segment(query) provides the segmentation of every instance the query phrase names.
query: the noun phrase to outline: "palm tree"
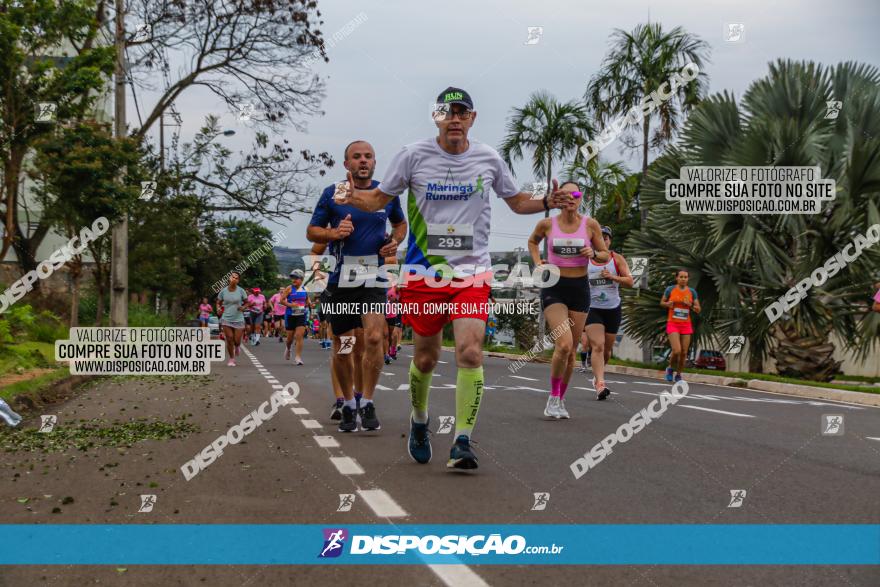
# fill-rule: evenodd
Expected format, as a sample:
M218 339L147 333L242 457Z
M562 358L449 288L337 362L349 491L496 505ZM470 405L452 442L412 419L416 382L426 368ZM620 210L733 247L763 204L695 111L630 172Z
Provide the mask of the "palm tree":
M644 185L644 202L651 210L648 226L630 236L629 253L651 255L651 281L656 284L669 284L675 267L689 268L692 286L698 290L703 308L696 335L704 340L742 333L749 341L750 369L757 372L766 357L773 356L780 374L827 381L838 371L840 363L834 360L831 334L836 334L856 357L864 359L880 340L880 319L864 316L872 277L880 263L880 248L873 246L820 287L814 287L801 302L781 318L771 324L763 310L874 223L880 222L880 69L863 64L847 63L826 69L811 62L779 61L771 65L768 76L754 82L738 104L728 92L708 98L691 114L678 144L653 163ZM814 215L681 215L678 204L665 201L665 180L679 177L681 166L820 166L823 177L836 179L836 199L822 204L822 212ZM645 341L656 337L663 323L662 309L657 306L660 292L643 291L639 300L626 306L628 331ZM844 108L836 120L826 119L826 100L843 100Z
M612 207L620 202L625 196L618 191L628 174L622 162L606 163L597 158L593 158L588 161L582 156L576 155L574 162L567 169L567 174L569 179L577 182L586 188L589 199L590 215L595 217L597 207ZM586 211L587 205L587 197L581 203L582 211Z
M536 177L546 178L547 194L551 190L553 175L553 162L565 160L585 143L586 138L592 131L585 107L574 100L562 104L545 92L534 92L524 108L515 108L507 124L507 133L499 152L513 173L513 162L524 158L523 149L532 149L532 168Z
M702 70L710 52L709 45L698 37L677 27L667 32L658 23L637 25L631 33L617 28L611 35L611 49L604 59L600 69L592 78L585 93L585 99L600 124L605 125L611 120L625 115L630 109L639 107L643 99L666 83L687 64L692 63ZM670 141L678 129L684 116L698 103L705 92L706 76L701 72L696 79L682 84L673 91L673 96L644 117L642 124L642 169L643 177L647 174L649 149L662 147ZM656 118L659 124L650 139L651 123ZM641 209L643 224L647 210Z

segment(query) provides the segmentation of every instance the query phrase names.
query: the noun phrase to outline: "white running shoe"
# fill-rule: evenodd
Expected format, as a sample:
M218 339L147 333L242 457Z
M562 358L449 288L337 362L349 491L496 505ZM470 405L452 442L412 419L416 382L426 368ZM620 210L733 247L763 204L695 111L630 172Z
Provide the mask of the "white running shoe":
M560 418L558 411L559 400L558 396L554 396L550 395L548 399L544 412L544 416L547 417Z
M284 353L284 359L286 360L290 360L291 353L290 348L291 347L286 347Z
M229 359L227 363L227 366L234 367L236 366L235 360L233 359Z
M301 358L297 357L295 359L295 364L298 365L302 365L304 364Z
M570 419L570 416L566 409L564 405L564 400L560 397L558 400L556 408L557 410L557 418Z

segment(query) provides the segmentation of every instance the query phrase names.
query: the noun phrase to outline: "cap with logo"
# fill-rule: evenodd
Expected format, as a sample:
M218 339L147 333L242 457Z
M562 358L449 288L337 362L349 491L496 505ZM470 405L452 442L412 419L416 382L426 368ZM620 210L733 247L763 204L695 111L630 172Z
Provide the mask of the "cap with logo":
M290 277L294 277L303 278L304 274L302 270L297 269L290 271Z
M612 230L611 228L607 226L603 226L601 229L602 234L607 235L610 237L614 236L613 235Z
M442 104L459 104L464 106L470 110L474 110L474 105L470 96L466 91L459 88L449 87L440 93L437 99L437 103Z

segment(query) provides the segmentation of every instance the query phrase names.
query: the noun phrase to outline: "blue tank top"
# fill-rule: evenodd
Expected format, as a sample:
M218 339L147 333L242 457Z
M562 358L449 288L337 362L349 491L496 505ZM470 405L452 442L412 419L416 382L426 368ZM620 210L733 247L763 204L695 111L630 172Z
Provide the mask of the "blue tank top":
M294 304L295 308L286 307L285 316L295 316L304 315L306 303L308 297L308 293L305 289L301 288L295 291L291 288L291 292L287 295L287 301Z

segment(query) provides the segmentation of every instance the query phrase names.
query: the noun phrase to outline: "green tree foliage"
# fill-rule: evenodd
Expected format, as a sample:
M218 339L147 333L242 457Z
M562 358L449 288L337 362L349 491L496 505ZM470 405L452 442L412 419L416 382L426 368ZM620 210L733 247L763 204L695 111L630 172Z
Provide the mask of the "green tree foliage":
M758 369L765 358L772 355L781 374L829 380L840 365L834 360L830 334L835 333L844 341L848 351L863 359L880 340L880 318L866 314L880 264L880 248L873 246L820 287L815 287L787 314L772 324L763 310L874 224L880 222L880 69L865 64L845 63L829 68L810 62L780 61L771 65L768 75L754 82L739 102L727 92L708 98L692 113L677 145L653 163L644 185L644 202L651 209L647 228L630 235L629 252L650 257L650 289L626 304L627 331L640 339L655 340L661 331L666 312L658 304L663 287L672 283L673 271L680 266L689 269L691 285L698 290L704 311L697 325L697 335L705 341L741 334L748 338L751 370ZM836 179L836 200L822 203L822 212L814 215L681 215L678 204L665 201L665 180L679 177L681 166L819 166L824 177ZM837 120L826 118L827 100L843 100L843 107Z

